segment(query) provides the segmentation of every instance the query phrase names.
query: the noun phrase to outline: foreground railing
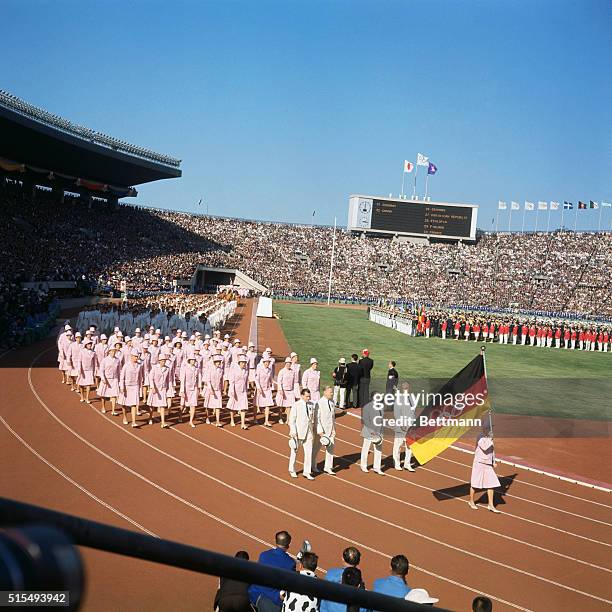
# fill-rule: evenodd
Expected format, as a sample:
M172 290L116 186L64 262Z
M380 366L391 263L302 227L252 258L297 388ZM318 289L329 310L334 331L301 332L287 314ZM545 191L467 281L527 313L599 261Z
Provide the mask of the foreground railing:
M401 612L443 609L411 603L405 600L305 576L298 573L274 568L207 550L111 526L75 516L0 497L0 527L17 527L34 524L58 529L69 537L75 545L82 546L206 574L308 595L345 604L383 612Z

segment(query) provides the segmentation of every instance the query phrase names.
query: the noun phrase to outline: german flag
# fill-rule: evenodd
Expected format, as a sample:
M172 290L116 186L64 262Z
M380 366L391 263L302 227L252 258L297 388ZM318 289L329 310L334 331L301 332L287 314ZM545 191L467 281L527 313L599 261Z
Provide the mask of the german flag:
M481 353L438 390L428 396L429 402L417 418L417 424L408 431L406 440L419 464L426 463L446 449L478 423L475 419L480 419L490 408L484 358L484 353Z

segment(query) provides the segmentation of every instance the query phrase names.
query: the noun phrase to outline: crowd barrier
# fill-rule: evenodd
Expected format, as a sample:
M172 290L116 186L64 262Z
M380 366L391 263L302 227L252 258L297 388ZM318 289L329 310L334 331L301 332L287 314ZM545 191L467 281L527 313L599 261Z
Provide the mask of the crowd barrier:
M434 610L443 611L443 609L408 602L402 599L305 576L295 572L275 568L225 555L220 553L139 533L5 498L0 498L0 526L11 527L32 524L44 525L58 529L67 535L74 544L120 555L210 575L237 580L250 584L257 584L291 592L295 592L345 604L383 612L417 612L421 610Z

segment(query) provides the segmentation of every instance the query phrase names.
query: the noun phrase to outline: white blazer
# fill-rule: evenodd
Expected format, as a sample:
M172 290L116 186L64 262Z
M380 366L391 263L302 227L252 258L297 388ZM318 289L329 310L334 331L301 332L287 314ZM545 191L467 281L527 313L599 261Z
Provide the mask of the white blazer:
M296 437L300 440L305 440L309 434L312 435L314 431L314 426L316 419L316 403L312 402L308 402L308 407L305 401L300 399L291 406L289 413L288 421L291 437Z
M333 400L329 400L325 397L321 397L318 401L316 414L317 432L320 435L326 435L329 437L335 437L335 408Z

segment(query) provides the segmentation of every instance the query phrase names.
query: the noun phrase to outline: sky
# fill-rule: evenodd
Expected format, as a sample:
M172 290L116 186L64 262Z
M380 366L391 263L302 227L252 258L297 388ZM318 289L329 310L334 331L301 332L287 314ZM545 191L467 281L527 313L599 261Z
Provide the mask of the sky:
M137 202L170 209L267 220L327 224L346 224L349 194L399 195L404 158L414 162L418 151L430 157L439 170L428 182L431 200L479 204L479 228L491 229L497 216L497 201L612 201L612 2L608 0L388 0L127 1L1 0L0 5L0 87L46 110L110 135L182 159L183 177L140 186ZM579 211L578 228L598 227L599 211ZM602 209L602 227L612 227L612 208ZM514 213L511 229L521 229L523 213ZM508 212L499 213L499 228L508 229ZM536 213L526 213L526 229L534 228ZM551 228L559 225L560 212L551 214ZM424 174L421 170L417 192L424 194ZM539 213L539 227L546 223L546 213Z

